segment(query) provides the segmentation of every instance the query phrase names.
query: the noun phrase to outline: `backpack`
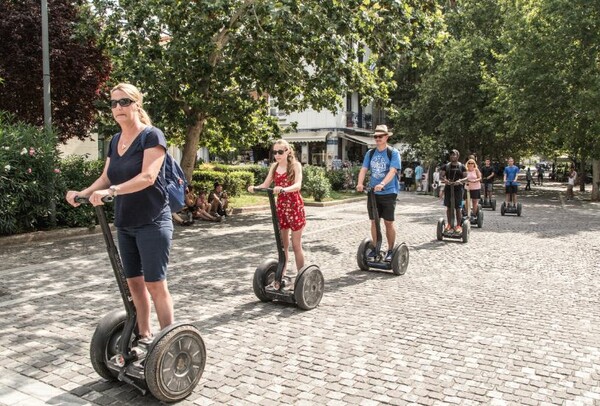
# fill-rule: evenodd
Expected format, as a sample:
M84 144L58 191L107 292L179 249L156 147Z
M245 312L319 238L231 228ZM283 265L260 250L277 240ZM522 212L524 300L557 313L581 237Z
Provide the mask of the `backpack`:
M185 191L188 183L181 167L167 150L161 171L163 172L169 205L172 213L178 212L179 211L186 207L185 200ZM152 127L148 127L148 131L145 131L141 135L141 142L142 148L145 143L146 137L149 131Z
M391 165L392 156L394 148L388 145L386 150L387 152L388 159L390 162L390 167ZM375 148L373 148L368 151L369 157L369 168L373 157L375 151ZM401 175L400 170L398 170L397 169L396 178L399 183Z

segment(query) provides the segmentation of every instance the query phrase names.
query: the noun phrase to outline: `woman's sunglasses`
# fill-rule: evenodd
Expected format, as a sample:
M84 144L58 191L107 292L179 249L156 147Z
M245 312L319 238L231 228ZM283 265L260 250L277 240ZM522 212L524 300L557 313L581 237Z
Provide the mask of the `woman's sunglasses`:
M127 98L122 98L118 100L110 100L110 105L112 109L116 108L118 104L119 105L122 107L127 107L134 103L134 100Z
M283 149L281 150L273 150L274 155L282 155L288 150Z

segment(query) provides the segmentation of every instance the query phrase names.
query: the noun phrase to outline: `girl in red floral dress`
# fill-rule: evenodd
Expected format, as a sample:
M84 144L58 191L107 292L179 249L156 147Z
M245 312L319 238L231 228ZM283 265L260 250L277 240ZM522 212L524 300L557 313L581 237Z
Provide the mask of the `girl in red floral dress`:
M277 196L276 211L287 265L290 234L290 230L297 271L304 267L304 255L302 247L302 233L306 223L304 203L300 193L302 182L302 166L296 159L293 150L287 141L280 139L274 143L273 152L276 162L271 165L269 172L264 182L256 187L263 188L269 187L274 182L276 186L272 189ZM253 192L255 186L249 186L248 191ZM285 276L286 266L284 266L283 271ZM279 290L279 285L273 287Z

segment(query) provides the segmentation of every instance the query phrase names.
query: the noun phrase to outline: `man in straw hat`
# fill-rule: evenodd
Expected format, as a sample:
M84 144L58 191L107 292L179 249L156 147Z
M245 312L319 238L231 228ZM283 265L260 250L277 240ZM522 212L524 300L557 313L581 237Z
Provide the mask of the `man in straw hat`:
M400 154L398 150L388 145L389 138L392 134L385 125L378 125L373 136L377 147L366 152L358 178L357 192L363 192L366 173L370 170L370 176L369 187L373 190L377 209L379 216L384 219L388 249L385 260L391 262L396 236L394 224L396 200L399 188L397 174L401 169L401 163ZM370 204L368 204L369 217L371 221L371 232L373 244L377 244L376 226ZM376 253L371 249L367 254L367 260L374 260Z

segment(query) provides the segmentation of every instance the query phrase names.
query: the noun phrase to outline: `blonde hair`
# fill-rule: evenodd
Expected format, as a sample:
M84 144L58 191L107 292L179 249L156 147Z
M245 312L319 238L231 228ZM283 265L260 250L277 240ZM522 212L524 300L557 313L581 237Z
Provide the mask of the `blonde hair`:
M272 145L282 145L285 149L289 151L287 158L287 164L286 175L290 183L294 183L295 177L294 166L295 168L296 159L293 147L286 140L282 139L277 139ZM274 169L276 169L279 163L275 163Z
M475 160L471 158L471 159L468 160L466 164L467 166L467 170L468 168L469 163L473 163L475 167L475 168L473 169L478 170L478 166Z
M111 89L111 94L115 91L119 90L123 92L133 100L138 107L139 118L142 123L148 125L152 125L151 119L143 107L143 96L139 89L132 84L124 83L119 83Z

